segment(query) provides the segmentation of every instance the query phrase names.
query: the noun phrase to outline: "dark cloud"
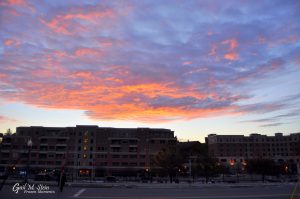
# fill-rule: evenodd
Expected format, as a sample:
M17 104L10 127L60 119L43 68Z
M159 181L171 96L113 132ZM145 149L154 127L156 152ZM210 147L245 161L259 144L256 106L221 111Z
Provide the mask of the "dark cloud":
M273 123L261 125L259 126L264 127L268 127L279 126L283 124L284 124L286 123L282 123L278 122L279 123Z

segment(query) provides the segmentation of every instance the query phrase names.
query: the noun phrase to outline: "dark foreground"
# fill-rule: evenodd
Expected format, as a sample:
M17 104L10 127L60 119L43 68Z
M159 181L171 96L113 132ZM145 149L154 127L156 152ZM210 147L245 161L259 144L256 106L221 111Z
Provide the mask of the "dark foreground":
M141 187L127 188L123 187L103 188L97 188L65 187L64 191L60 193L57 187L50 187L50 189L56 193L22 193L21 191L17 194L12 191L12 185L6 185L0 193L0 199L21 199L34 198L39 199L44 198L55 199L59 198L98 199L207 199L219 199L223 198L226 199L230 198L261 199L289 199L293 198L297 199L299 196L299 191L298 189L292 198L292 194L296 184L276 184L278 185L244 186L214 186L214 185L202 187L181 187L173 188L161 186L162 187Z

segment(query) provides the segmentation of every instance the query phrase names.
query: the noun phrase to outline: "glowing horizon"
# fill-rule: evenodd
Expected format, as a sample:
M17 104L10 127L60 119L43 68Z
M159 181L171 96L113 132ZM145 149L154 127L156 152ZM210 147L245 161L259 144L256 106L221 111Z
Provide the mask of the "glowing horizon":
M272 134L276 132L293 133L300 131L300 25L297 20L300 16L298 9L300 3L296 1L267 1L263 2L239 1L189 1L176 4L172 1L163 1L159 3L150 1L88 1L82 2L66 1L6 0L0 2L0 43L0 132L5 132L7 128L13 129L17 126L74 126L80 124L93 124L101 126L167 128L173 130L178 137L183 139L202 140L208 133L229 134L248 134L253 133Z

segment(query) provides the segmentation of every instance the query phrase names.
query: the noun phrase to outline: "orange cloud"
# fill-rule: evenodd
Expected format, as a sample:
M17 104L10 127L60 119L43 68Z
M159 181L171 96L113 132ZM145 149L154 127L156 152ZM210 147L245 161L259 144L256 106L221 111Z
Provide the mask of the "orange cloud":
M17 40L11 39L5 39L3 43L5 44L3 45L10 46L16 45L15 46L19 45L19 42L15 41Z
M4 42L5 45L8 46L12 45L14 42L12 39L6 39Z
M187 98L193 98L196 100L204 100L208 98L218 100L223 100L216 95L208 94L198 92L196 87L189 87L181 88L172 84L150 83L127 85L123 85L125 81L117 77L111 78L102 78L97 76L101 73L86 71L78 71L64 75L66 78L70 78L68 81L73 83L74 87L67 88L63 83L33 82L27 82L27 84L17 85L25 91L14 95L6 96L13 100L21 100L27 103L46 108L86 110L88 116L95 120L131 120L151 122L162 122L175 120L190 119L200 117L205 117L220 114L220 113L231 114L232 106L193 108L188 108L189 104L184 103L172 106L167 103L163 103L158 106L152 105L153 100L158 99L162 96L171 100L179 100ZM51 71L37 70L32 72L35 76L50 76L56 74ZM109 82L113 82L118 84L109 84Z
M224 55L224 58L230 60L232 60L233 61L238 59L239 57L237 53L233 52L232 53L228 53Z
M60 16L56 19L66 20L77 19L91 21L89 20L93 20L97 18L109 17L113 17L115 16L114 12L111 11L113 10L106 10L102 12L92 12L84 14L80 13L74 14L68 14L61 16Z
M74 75L74 76L82 78L89 79L93 78L93 74L89 71L78 71L72 74Z

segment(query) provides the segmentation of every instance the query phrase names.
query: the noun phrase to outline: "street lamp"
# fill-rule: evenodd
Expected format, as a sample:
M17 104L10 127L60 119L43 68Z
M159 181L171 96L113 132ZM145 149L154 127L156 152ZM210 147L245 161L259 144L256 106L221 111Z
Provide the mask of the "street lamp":
M25 183L29 182L28 181L29 171L29 166L30 156L31 150L33 143L30 137L29 140L27 142L28 152L27 163L26 172L25 179Z

